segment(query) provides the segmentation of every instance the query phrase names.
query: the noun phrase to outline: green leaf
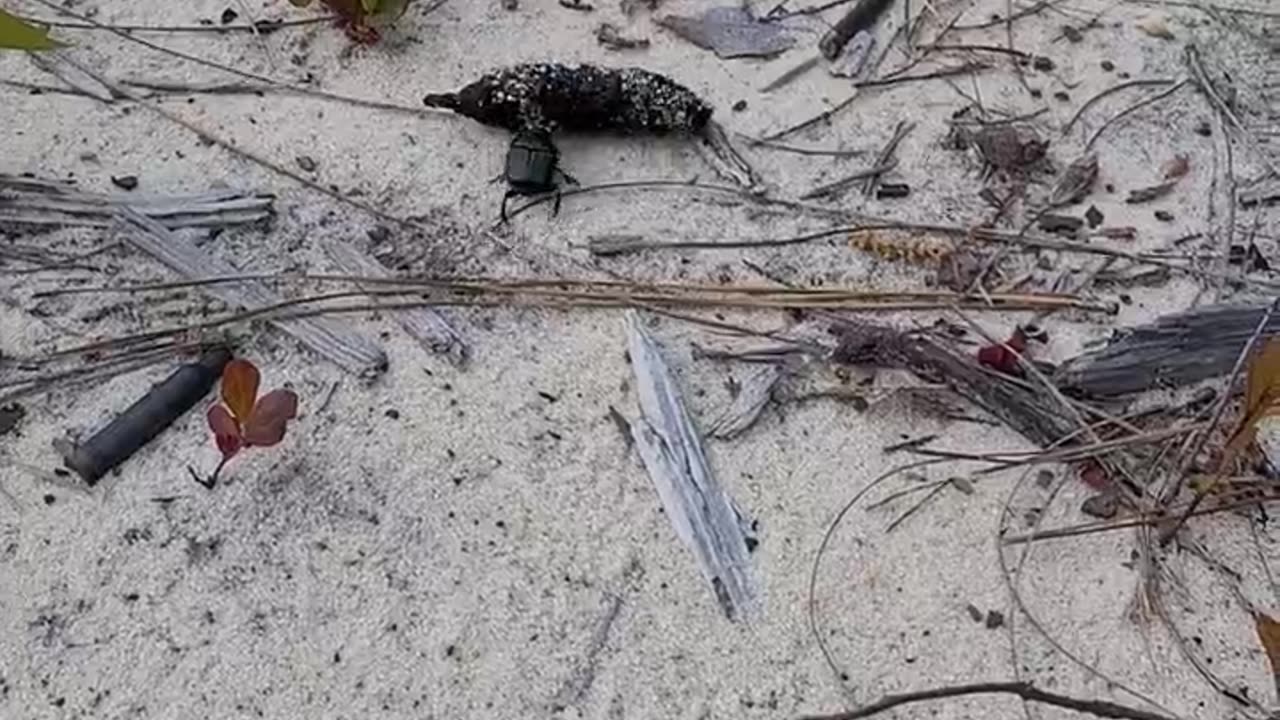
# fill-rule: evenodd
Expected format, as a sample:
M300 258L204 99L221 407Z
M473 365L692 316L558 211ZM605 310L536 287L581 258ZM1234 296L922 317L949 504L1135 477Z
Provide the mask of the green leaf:
M48 50L63 47L63 44L48 37L48 28L36 27L21 20L0 8L0 49L31 50Z

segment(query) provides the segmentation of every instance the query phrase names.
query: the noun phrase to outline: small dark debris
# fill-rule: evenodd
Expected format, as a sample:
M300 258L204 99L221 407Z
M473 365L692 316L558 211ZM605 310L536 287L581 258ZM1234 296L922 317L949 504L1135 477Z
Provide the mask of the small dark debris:
M283 21L279 19L264 19L253 22L253 25L257 33L264 36L278 31L283 26Z
M585 12L591 12L595 10L594 6L581 0L559 0L559 4L563 7L574 10Z
M1047 489L1051 487L1054 479L1054 475L1052 471L1046 470L1041 470L1037 473L1036 484L1043 489Z
M1152 186L1135 189L1130 191L1125 203L1134 204L1152 201L1169 194L1177 183L1177 179Z
M975 492L974 486L970 480L966 478L957 476L949 478L948 482L958 490L966 495L973 495Z
M306 172L313 172L317 170L318 166L318 162L309 156L303 155L297 157L295 161L302 170Z
M1066 25L1061 28L1062 35L1070 42L1079 44L1083 39L1083 35L1081 31L1073 26Z
M21 421L26 416L26 411L25 407L17 403L13 403L5 406L0 406L0 437L14 430Z
M908 196L910 192L910 188L908 184L904 183L880 183L876 189L876 195L877 199L890 199L903 198Z
M387 418L394 420L400 419L400 413L397 409L391 408L393 409L387 409L384 413Z
M1049 213L1044 215L1039 219L1038 226L1043 231L1062 234L1072 236L1084 225L1084 220L1073 216Z
M1100 66L1103 71L1110 72L1114 70L1115 66L1113 62L1109 60L1101 60Z
M1101 519L1110 519L1118 513L1118 500L1114 492L1105 491L1087 498L1081 505L1081 512L1087 515Z
M982 622L984 618L984 614L974 604L970 603L966 605L966 610L974 622Z
M111 176L110 181L116 186L127 191L131 191L137 188L139 184L138 177L133 175L127 175L123 176Z
M550 403L554 403L558 402L559 398L558 396L542 391L537 391L538 395Z
M1033 60L1033 68L1038 71L1045 72L1052 71L1056 66L1050 58L1043 56L1035 56Z
M744 99L740 99L732 105L731 109L736 112L743 112L748 106L748 102Z
M1062 102L1069 102L1070 98L1069 94L1065 91L1056 91L1054 94L1054 98Z
M221 25L227 25L236 21L239 16L237 12L234 9L228 8L221 13L220 19Z
M1165 210L1158 210L1154 212L1154 217L1158 220L1164 222L1171 222L1174 220L1174 216L1172 212Z
M446 649L445 653L447 657L456 657L458 650L455 645L449 645Z
M1105 220L1103 213L1092 204L1085 213L1085 218L1090 228L1096 228Z
M751 537L744 538L747 549L749 553L753 553L759 545L758 539Z
M1200 119L1195 128L1195 132L1201 136L1208 137L1212 135L1212 129L1207 119Z
M122 599L126 602L134 602L138 601L140 597L139 593L133 592L123 594Z
M1232 245L1229 250L1228 262L1233 265L1243 265L1247 272L1269 272L1271 268L1269 263L1255 244L1251 242L1248 246Z
M624 36L616 25L609 23L603 23L596 29L596 39L599 44L609 50L643 49L649 47L650 41L646 38L632 38Z
M1030 88L1029 91L1030 96L1037 99L1042 97L1043 94L1041 89L1035 88Z
M55 504L56 500L56 496L50 494L46 494L43 496L43 500L46 505L51 505Z
M987 611L984 624L987 629L997 629L1004 626L1005 620L1003 613L995 610Z

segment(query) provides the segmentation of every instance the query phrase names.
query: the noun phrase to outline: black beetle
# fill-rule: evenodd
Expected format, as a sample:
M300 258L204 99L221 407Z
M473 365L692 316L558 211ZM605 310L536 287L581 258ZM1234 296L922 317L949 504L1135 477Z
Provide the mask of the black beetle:
M559 168L559 152L547 131L529 129L518 132L513 138L506 157L504 176L509 188L502 199L501 214L503 222L507 221L506 203L513 195L533 195L550 192L555 192L554 215L559 213L561 197L556 178L557 174L572 184L577 184L577 180Z

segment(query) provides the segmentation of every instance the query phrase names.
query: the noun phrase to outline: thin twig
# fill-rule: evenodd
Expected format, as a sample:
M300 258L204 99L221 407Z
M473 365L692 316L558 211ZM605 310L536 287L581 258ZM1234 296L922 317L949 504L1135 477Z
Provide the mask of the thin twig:
M826 715L807 716L801 720L856 720L873 716L897 706L930 700L978 694L1012 694L1026 700L1094 715L1098 717L1127 720L1173 720L1172 716L1164 715L1105 701L1079 699L1038 689L1028 682L989 682L940 687L927 690L885 695L876 702L851 711Z
M1102 99L1118 91L1132 87L1156 85L1166 85L1175 83L1175 80L1167 79L1139 79L1124 82L1106 89L1100 92L1082 104L1062 128L1062 134L1065 135L1080 118L1088 108Z
M1232 396L1231 389L1244 369L1267 324L1280 305L1280 297L1277 297L1266 309L1237 359L1207 428L1196 439L1195 444L1180 464L1176 476L1166 486L1160 500L1166 503L1171 502L1181 491L1186 481L1187 471L1203 449L1210 435L1221 419ZM1162 546L1167 544L1201 503L1208 492L1207 488L1196 493L1186 510L1174 524L1161 533L1159 542Z
M1093 134L1085 144L1086 151L1090 149L1096 141L1107 128L1126 116L1138 110L1161 100L1171 95L1190 82L1186 78L1177 82L1170 88L1138 102L1105 121Z

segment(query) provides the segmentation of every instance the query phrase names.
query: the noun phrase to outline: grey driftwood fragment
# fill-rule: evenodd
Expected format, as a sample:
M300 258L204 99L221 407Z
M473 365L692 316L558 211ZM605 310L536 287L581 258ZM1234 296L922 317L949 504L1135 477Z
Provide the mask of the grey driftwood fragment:
M396 319L409 335L421 343L428 351L446 356L453 365L460 367L466 363L469 353L469 349L464 339L438 311L428 307L391 310ZM371 277L391 277L391 273L373 258L357 250L348 243L333 240L324 243L325 252L346 273Z
M260 193L248 194L233 190L222 190L198 194L156 195L128 193L105 194L85 192L68 183L0 174L0 223L95 227L108 227L114 224L117 209L126 205L142 215L155 220L168 229L191 227L215 227L253 223L270 218L273 213L274 195Z
M1219 305L1197 308L1157 318L1155 322L1118 332L1104 347L1069 360L1058 368L1053 380L1061 389L1098 397L1117 396L1154 389L1178 387L1229 373L1266 310L1267 305ZM1263 329L1263 339L1280 334L1280 314L1275 314Z
M384 372L389 361L381 347L338 320L319 316L267 319L271 324L345 370L362 377L374 377ZM206 253L185 239L170 231L158 222L135 211L130 206L122 206L117 211L126 228L124 235L129 243L189 280L240 276L240 271L229 263ZM232 307L254 309L277 305L283 299L258 282L248 281L233 283L213 283L199 286L200 290Z
M759 609L758 589L751 566L743 519L730 498L714 477L707 460L702 440L681 398L672 376L655 343L642 326L639 315L633 310L626 313L628 347L642 416L630 424L633 440L676 533L692 551L726 615L733 620L749 620Z

